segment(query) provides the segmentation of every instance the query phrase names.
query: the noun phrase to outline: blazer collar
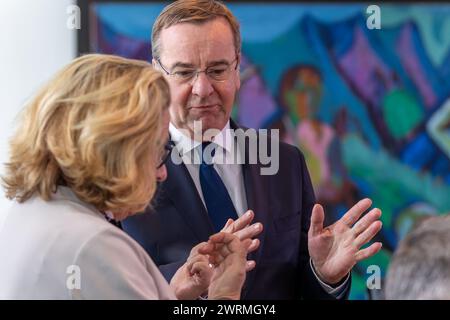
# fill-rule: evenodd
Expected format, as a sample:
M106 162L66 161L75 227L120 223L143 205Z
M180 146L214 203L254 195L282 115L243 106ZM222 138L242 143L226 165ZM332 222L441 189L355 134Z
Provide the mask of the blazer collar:
M255 260L257 269L247 274L247 279L243 288L243 292L242 296L245 297L246 294L251 288L254 283L254 279L262 253L266 239L267 232L266 231L271 221L269 181L269 176L261 175L261 165L258 161L254 164L249 164L249 150L248 141L245 140L246 145L244 151L246 161L242 168L247 200L248 208L254 211L255 215L253 223L260 222L264 228L262 233L257 237L260 241L260 247L255 251L249 254L248 259ZM239 128L236 123L232 122L230 127Z

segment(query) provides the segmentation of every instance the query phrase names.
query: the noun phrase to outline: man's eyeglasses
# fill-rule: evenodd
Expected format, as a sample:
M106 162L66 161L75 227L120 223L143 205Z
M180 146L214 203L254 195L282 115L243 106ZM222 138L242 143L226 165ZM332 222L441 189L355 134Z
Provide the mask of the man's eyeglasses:
M177 68L170 72L164 67L159 59L156 60L160 66L167 75L171 77L177 82L181 84L188 83L192 83L198 77L199 73L204 72L208 78L212 81L219 82L223 82L229 79L232 70L231 67L235 61L236 64L233 70L236 70L238 66L238 56L234 60L227 64L220 64L216 66L210 66L203 70L198 70L190 68Z
M170 156L172 150L175 145L172 141L168 141L164 147L164 149L162 155L161 155L159 164L157 167L157 169L161 168L166 162Z

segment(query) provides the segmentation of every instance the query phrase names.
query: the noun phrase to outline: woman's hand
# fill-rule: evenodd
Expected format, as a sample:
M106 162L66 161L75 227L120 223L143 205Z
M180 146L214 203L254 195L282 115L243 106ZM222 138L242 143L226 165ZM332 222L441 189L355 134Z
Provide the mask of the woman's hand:
M208 244L199 248L198 252L208 256L210 262L213 266L213 273L209 287L208 296L209 300L239 300L244 282L246 277L246 273L250 265L254 268L254 261L248 262L246 257L248 250L252 243L252 239L239 240L238 236L224 232L220 232L210 237Z
M186 263L180 267L170 281L170 285L174 291L177 298L181 300L191 300L196 299L201 295L207 292L210 281L214 271L211 264L210 264L208 255L200 254L199 250L203 247L208 245L208 243L204 242L194 247L191 251Z

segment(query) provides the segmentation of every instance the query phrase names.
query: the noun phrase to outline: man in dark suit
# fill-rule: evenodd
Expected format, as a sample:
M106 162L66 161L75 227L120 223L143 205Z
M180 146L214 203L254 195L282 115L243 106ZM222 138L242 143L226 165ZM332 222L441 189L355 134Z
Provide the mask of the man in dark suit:
M166 163L168 178L160 186L152 208L123 222L123 228L144 247L169 281L197 243L207 240L210 235L221 230L252 238L261 233L249 252L249 269L256 268L248 274L242 295L242 299L288 299L303 298L320 299L347 298L350 286L350 271L357 262L371 256L380 250L381 244L377 243L360 250L381 229L380 210L373 209L359 220L359 216L372 205L369 199L361 200L338 221L327 228L323 228L324 214L322 207L315 204L315 197L303 155L297 148L280 142L264 135L254 134L253 139L239 140L231 133L239 127L229 119L236 92L240 88L239 69L241 43L238 23L230 11L220 2L204 0L181 0L168 5L154 23L152 35L153 64L165 74L171 88L170 121L169 131L176 150ZM261 139L268 147L275 169L271 174L265 174L260 155ZM244 163L236 161L236 153ZM243 214L250 208L254 213ZM217 161L221 154L223 162ZM253 218L257 223L249 224Z

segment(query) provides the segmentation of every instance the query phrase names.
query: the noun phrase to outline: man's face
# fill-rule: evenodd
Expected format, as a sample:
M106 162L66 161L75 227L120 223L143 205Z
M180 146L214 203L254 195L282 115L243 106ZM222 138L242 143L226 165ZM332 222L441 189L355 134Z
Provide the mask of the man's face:
M240 88L239 69L235 70L237 57L231 28L226 20L221 17L202 24L184 23L177 24L163 30L160 35L161 50L160 57L161 65L169 72L189 70L204 70L209 67L219 67L229 65L230 74L227 80L218 82L210 79L205 72L201 72L192 81L181 83L172 76L166 75L171 91L171 104L169 109L171 122L179 129L187 129L192 136L194 129L194 121L201 121L203 132L211 128L222 130L229 119L236 92ZM153 61L154 65L159 67L156 61Z

